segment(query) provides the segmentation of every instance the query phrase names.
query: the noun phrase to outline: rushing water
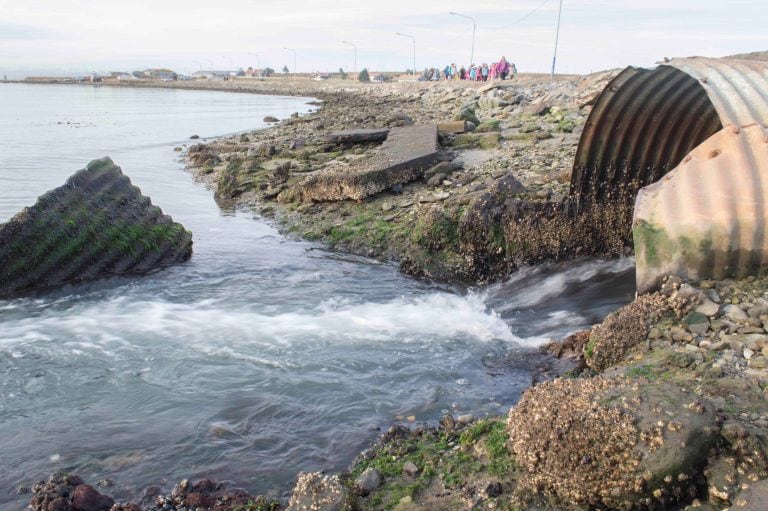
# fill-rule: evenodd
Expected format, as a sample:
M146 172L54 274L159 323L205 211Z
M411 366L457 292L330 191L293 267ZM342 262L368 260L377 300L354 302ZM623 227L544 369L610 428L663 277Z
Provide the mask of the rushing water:
M444 412L503 413L530 383L538 365L529 348L594 323L632 297L633 261L581 262L524 270L505 283L483 289L467 290L406 279L391 265L329 252L314 244L287 239L251 212L219 210L208 190L192 181L174 149L194 134L209 137L260 127L264 115L283 117L308 110L307 99L192 91L117 89L102 87L0 85L0 222L95 158L108 154L157 205L195 233L193 260L142 278L120 278L67 288L43 296L0 301L0 509L22 509L29 496L13 496L14 490L58 470L76 471L91 482L108 477L116 481L110 492L122 497L150 485L206 476L235 480L250 490L261 491L290 482L298 470L343 469L376 435L376 430L401 417L435 421Z

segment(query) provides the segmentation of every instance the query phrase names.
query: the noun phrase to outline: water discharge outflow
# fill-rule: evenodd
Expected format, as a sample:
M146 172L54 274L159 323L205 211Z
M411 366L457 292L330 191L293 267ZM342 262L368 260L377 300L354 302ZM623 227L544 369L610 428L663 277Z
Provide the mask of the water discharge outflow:
M64 289L42 296L0 301L0 460L0 505L24 499L10 494L20 484L28 485L56 470L76 471L89 480L114 478L116 498L150 484L207 476L234 480L257 492L291 481L299 470L342 469L376 436L376 429L402 416L434 421L444 412L502 413L530 383L537 364L525 361L521 351L588 325L632 298L632 261L572 263L524 270L507 282L486 288L467 290L407 279L392 265L332 254L313 244L286 240L267 224L246 211L220 211L208 190L192 182L173 150L193 133L220 134L256 127L265 115L284 117L306 108L304 99L206 92L7 86L0 107L12 121L0 127L0 138L9 142L0 157L0 216L5 219L95 156L120 148L112 157L151 199L194 233L195 254L191 262L139 278L120 277ZM69 118L89 121L88 128L56 123ZM35 155L59 153L59 160Z

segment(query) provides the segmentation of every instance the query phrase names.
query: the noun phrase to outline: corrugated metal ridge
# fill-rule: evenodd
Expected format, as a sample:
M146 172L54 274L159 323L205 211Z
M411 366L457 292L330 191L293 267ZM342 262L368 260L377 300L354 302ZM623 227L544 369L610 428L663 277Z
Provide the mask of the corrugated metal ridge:
M684 156L707 138L722 128L718 115L700 82L687 74L672 66L663 66L651 71L629 67L611 81L598 99L587 121L577 150L571 182L571 194L581 206L590 198L602 203L623 194L633 194L638 188L653 182L679 163Z
M716 59L700 57L681 59L674 59L663 65L681 70L700 82L717 112L723 125L747 126L753 124L768 125L768 62L736 59Z

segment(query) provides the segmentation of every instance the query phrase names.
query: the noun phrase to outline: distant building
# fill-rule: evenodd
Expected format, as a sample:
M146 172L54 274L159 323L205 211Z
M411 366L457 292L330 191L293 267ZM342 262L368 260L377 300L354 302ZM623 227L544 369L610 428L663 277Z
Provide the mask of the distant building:
M152 69L148 69L144 71L145 77L157 80L176 80L178 75L173 71L169 69L163 68L156 68Z
M112 71L114 72L110 72L110 78L120 80L136 80L137 78L132 74L125 72L116 72Z
M219 81L228 80L230 77L230 72L226 71L201 70L196 72L191 75L198 79L206 79L210 80Z

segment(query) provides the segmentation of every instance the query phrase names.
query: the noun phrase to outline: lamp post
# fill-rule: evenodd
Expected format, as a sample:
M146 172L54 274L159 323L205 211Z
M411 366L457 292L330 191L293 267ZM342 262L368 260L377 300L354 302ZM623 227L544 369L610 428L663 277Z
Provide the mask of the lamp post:
M256 57L257 61L257 68L260 68L260 54L258 53L249 53L249 55L252 55Z
M555 69L557 53L557 49L559 40L559 35L562 7L563 0L560 0L559 7L557 25L555 43L553 59L552 65L551 78L554 79L555 73Z
M406 34L398 32L397 31L396 35L404 37L409 38L412 40L413 46L413 75L415 79L416 73L416 46L415 39L413 36Z
M475 19L469 16L461 14L455 12L451 12L448 14L461 17L471 20L473 24L473 30L472 43L471 52L470 65L474 65L474 48L475 44L476 24Z
M357 46L347 41L342 41L343 44L346 44L353 47L354 51L354 64L353 71L355 79L356 81L357 79L357 63L356 65L357 59Z
M296 66L296 50L286 47L284 47L284 50L292 52L294 57L294 71L293 73L294 77L294 81L296 78L296 71L297 73Z

